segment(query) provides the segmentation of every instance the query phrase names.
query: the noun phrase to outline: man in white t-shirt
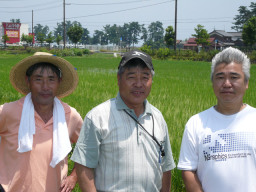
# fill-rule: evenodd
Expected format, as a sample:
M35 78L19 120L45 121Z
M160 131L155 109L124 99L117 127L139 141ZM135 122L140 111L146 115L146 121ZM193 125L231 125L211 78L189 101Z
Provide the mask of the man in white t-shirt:
M256 184L255 180L256 170L256 109L243 102L243 97L248 87L250 75L250 61L245 54L237 49L230 47L217 54L212 60L211 73L212 86L217 99L218 104L190 118L186 125L183 137L179 161L178 165L178 169L182 170L182 175L187 191L196 192L242 192L240 191L252 192L256 192Z

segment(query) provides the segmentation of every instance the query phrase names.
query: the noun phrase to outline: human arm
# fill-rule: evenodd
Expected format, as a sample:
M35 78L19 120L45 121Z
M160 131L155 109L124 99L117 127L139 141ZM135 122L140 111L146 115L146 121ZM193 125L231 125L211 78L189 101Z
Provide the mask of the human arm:
M77 180L77 176L75 167L74 167L70 175L68 176L63 180L62 179L60 191L63 192L72 192L72 191L74 188L76 184Z
M87 167L77 163L75 163L76 171L78 177L78 181L80 188L82 191L83 192L96 192L96 189L94 181L94 169L90 168Z
M161 188L160 192L170 192L171 188L171 171L167 171L163 173L162 184L162 190Z
M79 138L77 142L71 158L71 160L75 162L75 166L77 174L78 180L79 185L82 191L91 192L96 192L96 188L94 182L94 168L96 168L98 163L99 155L99 148L100 144L99 139L99 135L96 128L91 120L87 117L86 117L80 133Z
M182 172L182 176L186 189L187 192L203 192L202 186L199 180L195 171L193 171L183 170Z

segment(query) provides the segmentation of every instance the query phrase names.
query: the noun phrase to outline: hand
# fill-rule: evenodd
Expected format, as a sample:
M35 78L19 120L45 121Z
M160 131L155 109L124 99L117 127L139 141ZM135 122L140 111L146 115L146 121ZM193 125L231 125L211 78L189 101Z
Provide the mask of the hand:
M72 190L73 190L75 186L77 181L77 177L75 176L70 175L68 176L62 181L60 191L63 192L72 192Z

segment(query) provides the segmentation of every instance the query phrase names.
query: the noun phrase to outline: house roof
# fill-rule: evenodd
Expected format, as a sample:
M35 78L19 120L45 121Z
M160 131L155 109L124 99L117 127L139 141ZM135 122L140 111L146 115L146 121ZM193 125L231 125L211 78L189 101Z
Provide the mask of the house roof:
M232 37L237 38L241 38L242 36L242 32L226 32L223 30L216 30L212 31L210 34L209 32L210 36L215 34L225 37L229 37L234 38Z
M229 37L233 36L232 35L228 33L223 30L215 30L210 33L208 34L212 35L216 34L222 36Z
M196 38L189 38L187 42L188 43L183 46L187 46L187 44L198 44L196 42ZM210 43L214 42L215 38L211 37L213 38L209 38L208 40Z
M242 32L226 32L228 33L232 35L232 36L241 37L242 36Z
M184 47L197 47L197 44L184 44Z

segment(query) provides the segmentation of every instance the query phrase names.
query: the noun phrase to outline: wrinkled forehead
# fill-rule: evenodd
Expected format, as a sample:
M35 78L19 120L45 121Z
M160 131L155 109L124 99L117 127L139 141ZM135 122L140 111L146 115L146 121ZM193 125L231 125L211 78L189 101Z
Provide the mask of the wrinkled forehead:
M240 70L244 69L241 67L243 67L241 63L239 63L232 61L233 62L225 63L227 62L223 62L216 64L216 65L214 69L214 72L216 72L216 70L223 69L227 69L231 68L242 69Z

